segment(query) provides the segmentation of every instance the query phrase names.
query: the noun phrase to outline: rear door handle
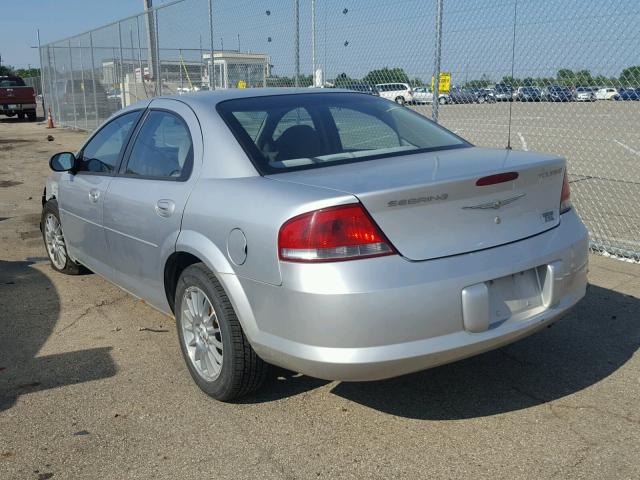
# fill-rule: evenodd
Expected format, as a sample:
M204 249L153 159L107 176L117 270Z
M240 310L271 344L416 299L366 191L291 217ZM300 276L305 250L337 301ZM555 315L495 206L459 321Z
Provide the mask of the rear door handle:
M93 189L89 191L89 194L88 194L91 201L91 202L96 203L98 200L100 195L100 191L96 189Z
M170 217L173 213L175 209L175 204L172 200L166 199L161 199L156 202L155 209L156 213L160 216L165 217Z

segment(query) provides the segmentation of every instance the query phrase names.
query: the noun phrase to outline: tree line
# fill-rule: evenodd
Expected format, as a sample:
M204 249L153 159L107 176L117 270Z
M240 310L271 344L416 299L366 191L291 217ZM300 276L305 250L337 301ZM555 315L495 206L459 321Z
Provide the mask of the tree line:
M526 86L546 86L551 85L574 86L597 86L623 88L633 87L640 88L640 66L632 66L622 70L621 74L617 77L609 77L602 75L592 75L590 71L585 69L575 71L565 68L558 70L554 77L528 77L520 78L509 76L504 76L496 81L485 74L479 79L459 81L452 76L452 84L473 88L486 87L499 83L507 84L515 87ZM372 85L383 83L406 83L414 87L430 85L430 80L426 81L418 77L410 78L403 68L397 67L393 68L386 67L379 69L374 69L361 78L353 77L343 72L328 82L338 87L351 84L362 83ZM295 86L295 81L294 77L281 76L273 76L267 79L267 86ZM313 77L309 75L300 75L298 85L302 87L307 87L313 85Z

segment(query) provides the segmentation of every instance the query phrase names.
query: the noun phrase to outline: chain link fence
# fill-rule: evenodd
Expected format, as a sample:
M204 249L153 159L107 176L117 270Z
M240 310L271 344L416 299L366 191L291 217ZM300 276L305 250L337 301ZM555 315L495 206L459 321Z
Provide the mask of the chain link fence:
M91 131L118 109L148 97L216 89L282 87L338 87L375 92L433 118L478 146L519 149L561 154L568 160L574 203L589 229L594 250L628 259L640 260L640 100L640 28L640 13L634 0L335 0L178 0L74 37L43 45L40 50L44 99L59 125Z

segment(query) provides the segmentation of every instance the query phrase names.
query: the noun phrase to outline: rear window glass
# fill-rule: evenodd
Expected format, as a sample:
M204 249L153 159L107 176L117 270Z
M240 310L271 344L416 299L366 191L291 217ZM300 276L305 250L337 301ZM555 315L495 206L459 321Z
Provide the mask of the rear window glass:
M219 103L217 109L219 113L258 170L263 174L267 174L382 158L392 158L397 156L430 151L466 147L470 144L421 115L394 103L374 96L345 93L323 93L319 94L295 94L233 99Z
M7 87L18 87L25 86L25 85L24 81L20 78L0 78L0 88Z

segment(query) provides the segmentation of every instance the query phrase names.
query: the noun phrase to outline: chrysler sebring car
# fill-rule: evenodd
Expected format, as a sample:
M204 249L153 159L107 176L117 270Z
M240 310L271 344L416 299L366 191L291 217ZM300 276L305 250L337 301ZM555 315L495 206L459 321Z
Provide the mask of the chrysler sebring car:
M559 156L475 147L465 140L407 108L373 95L330 89L251 89L154 98L119 111L95 131L78 152L56 153L49 162L54 172L43 193L42 232L52 268L65 274L93 271L176 319L180 348L192 377L202 390L220 400L231 400L259 388L270 363L322 379L356 381L384 379L458 360L516 341L559 319L585 295L589 236L571 204L565 160Z

